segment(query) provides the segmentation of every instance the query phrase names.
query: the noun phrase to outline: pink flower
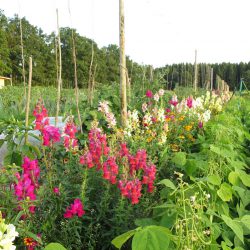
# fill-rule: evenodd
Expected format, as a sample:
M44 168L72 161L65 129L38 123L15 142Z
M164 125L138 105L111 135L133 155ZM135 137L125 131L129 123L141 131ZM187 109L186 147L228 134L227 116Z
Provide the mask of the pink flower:
M203 128L203 122L201 121L199 121L198 126L200 129Z
M173 105L175 108L177 106L178 102L177 96L175 95L173 95L171 101L170 99L169 104Z
M152 91L148 90L146 92L146 96L149 98L153 98L153 94Z
M42 132L43 138L43 145L46 146L51 146L51 144L56 142L60 142L61 134L60 136L59 128L56 127L51 125L46 125L48 126L45 126Z
M64 214L64 218L71 218L75 215L79 216L77 217L82 217L85 213L85 211L83 209L83 205L80 199L75 199L73 203L74 204L72 204L68 207L66 208L66 212Z
M192 108L193 106L193 101L192 97L188 97L186 100L186 104L188 108Z
M58 187L54 187L53 190L54 193L59 195L60 193L60 191Z

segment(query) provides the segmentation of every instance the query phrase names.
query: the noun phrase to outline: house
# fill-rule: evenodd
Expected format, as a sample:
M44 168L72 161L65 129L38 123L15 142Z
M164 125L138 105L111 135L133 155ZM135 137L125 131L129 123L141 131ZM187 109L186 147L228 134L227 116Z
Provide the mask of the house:
M6 77L0 76L0 89L4 87L5 85L5 80L10 80L10 81L13 79Z

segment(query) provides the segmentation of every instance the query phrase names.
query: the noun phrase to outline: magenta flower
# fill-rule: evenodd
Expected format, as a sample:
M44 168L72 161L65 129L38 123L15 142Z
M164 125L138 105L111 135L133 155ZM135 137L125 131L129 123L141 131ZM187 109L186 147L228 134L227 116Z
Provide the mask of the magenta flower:
M49 146L53 143L58 142L60 142L60 138L61 136L59 130L60 129L56 127L51 125L46 125L48 126L45 126L42 132L43 138L43 145L45 146Z
M203 128L203 122L201 121L199 121L198 126L199 128Z
M54 187L53 190L54 193L58 195L60 194L60 191L58 187Z
M186 100L186 104L188 108L192 108L193 106L193 101L192 97L188 97Z
M146 96L149 98L153 98L153 94L152 91L148 90L146 92Z
M72 204L68 207L66 208L66 212L64 214L64 218L71 218L76 215L79 217L82 217L85 213L85 211L83 209L83 205L80 199L75 199L73 203L74 204Z

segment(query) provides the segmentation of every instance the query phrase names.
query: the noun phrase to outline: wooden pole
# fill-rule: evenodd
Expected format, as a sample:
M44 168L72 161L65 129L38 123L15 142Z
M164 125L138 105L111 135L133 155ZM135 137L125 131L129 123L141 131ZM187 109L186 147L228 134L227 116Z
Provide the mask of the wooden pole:
M78 86L77 71L77 65L76 56L75 39L73 29L72 30L72 44L73 46L72 51L73 55L74 69L74 73L75 89L76 103L76 107L77 111L79 124L80 128L80 132L83 133L82 127L82 123L81 118L79 107L79 90Z
M211 68L211 70L210 75L211 73L210 78L210 89L212 92L213 88L213 68Z
M61 77L62 71L62 65L61 52L61 48L60 33L59 20L58 9L56 9L57 18L57 22L58 38L59 62L59 69L58 78L57 95L57 101L56 114L55 121L55 125L56 127L58 123L58 119L60 108L60 103L61 95L62 81Z
M197 50L195 50L195 56L194 71L194 90L196 93L197 89L197 74L198 76L197 72L198 74L197 67Z
M92 82L93 76L93 68L94 52L93 42L92 40L91 53L91 60L89 68L89 73L88 88L88 102L90 105L91 107L92 105L93 98L92 94L93 95L92 91L93 87L92 88L93 80Z
M20 36L21 50L22 66L22 75L23 79L24 91L24 96L26 100L26 84L25 69L24 51L23 40L22 24L22 21L20 17L19 16L20 32Z
M28 133L27 128L28 130L29 113L30 102L31 90L32 74L32 57L29 57L29 75L28 90L28 94L26 104L26 112L25 125L26 129L25 140L25 144L27 144L28 140Z
M119 17L120 37L120 84L121 104L121 123L123 127L125 127L127 122L127 103L126 84L126 63L125 48L125 44L124 15L124 0L119 0Z

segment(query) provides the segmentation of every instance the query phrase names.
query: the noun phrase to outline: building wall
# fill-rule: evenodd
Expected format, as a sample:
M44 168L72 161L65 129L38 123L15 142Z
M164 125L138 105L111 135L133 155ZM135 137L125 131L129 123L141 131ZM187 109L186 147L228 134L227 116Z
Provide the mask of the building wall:
M0 79L0 90L3 86L4 88L4 79Z

